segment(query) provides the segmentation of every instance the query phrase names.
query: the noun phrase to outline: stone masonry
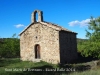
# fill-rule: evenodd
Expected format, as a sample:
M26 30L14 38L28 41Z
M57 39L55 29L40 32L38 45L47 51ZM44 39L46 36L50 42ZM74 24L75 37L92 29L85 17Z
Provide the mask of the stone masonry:
M42 60L47 62L55 64L60 63L67 63L74 62L77 58L77 49L76 34L78 34L67 29L63 28L62 27L52 23L43 21L43 12L38 10L35 10L32 14L31 21L32 19L32 23L23 30L20 34L20 52L21 60L26 61L32 61L34 62L38 60ZM38 13L38 21L36 21L36 13Z

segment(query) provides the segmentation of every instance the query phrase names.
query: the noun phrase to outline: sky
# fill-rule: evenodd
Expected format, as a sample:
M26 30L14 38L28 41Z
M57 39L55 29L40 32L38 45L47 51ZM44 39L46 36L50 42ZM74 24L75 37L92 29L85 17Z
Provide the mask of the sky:
M100 0L0 0L0 38L8 38L12 37L12 35L16 33L17 35L24 30L24 28L30 24L31 22L31 15L33 11L37 9L43 11L43 17L44 21L51 22L59 25L65 28L75 32L78 33L77 36L77 38L81 38L83 39L87 38L85 36L86 34L85 29L87 29L89 24L90 18L92 15L95 19L96 18L100 16Z

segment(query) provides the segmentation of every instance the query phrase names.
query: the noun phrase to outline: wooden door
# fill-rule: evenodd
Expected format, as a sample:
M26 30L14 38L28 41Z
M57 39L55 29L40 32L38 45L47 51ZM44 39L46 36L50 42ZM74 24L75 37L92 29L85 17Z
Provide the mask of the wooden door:
M36 44L38 45L35 45L35 57L36 59L40 59L40 45Z

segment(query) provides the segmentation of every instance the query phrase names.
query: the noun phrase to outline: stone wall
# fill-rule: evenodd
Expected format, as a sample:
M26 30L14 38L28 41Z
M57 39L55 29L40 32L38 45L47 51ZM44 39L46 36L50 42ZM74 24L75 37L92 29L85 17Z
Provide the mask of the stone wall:
M37 23L33 25L32 25L26 30L21 34L20 39L20 48L21 48L20 50L21 60L34 61L35 59L35 55L34 48L36 44L39 44L40 46L40 58L44 61L49 62L55 64L60 62L59 43L59 32L54 29L42 24L38 23Z
M59 38L60 52L60 61L61 63L65 63L76 62L74 60L78 59L77 58L77 48L76 35L75 33L71 33L63 31L60 31L59 34Z
M35 61L36 59L36 54L35 56L36 52L36 47L38 44L39 48L38 46L40 53L40 55L39 56L41 60L51 63L55 64L60 63L67 63L71 62L77 58L77 49L76 34L71 32L71 31L68 30L61 27L47 22L43 22L43 12L39 10L35 10L32 14L31 21L32 19L32 24L25 29L21 34L20 32L20 50L21 60L30 61ZM38 23L36 20L36 13L38 13ZM64 31L59 31L61 30L66 30ZM38 53L37 54L38 56Z

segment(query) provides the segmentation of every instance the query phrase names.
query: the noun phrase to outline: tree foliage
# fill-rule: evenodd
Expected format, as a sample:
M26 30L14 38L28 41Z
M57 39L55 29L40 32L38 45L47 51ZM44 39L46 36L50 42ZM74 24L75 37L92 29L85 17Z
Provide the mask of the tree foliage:
M78 45L78 49L80 49L79 52L80 50L81 54L87 57L91 56L94 57L100 58L100 17L99 17L95 19L94 19L92 16L88 26L88 30L86 30L86 36L88 39L88 41L84 42L83 41L81 45Z
M6 38L2 39L3 41L3 43L0 43L0 57L18 57L20 52L20 46L18 37L16 37L16 34L12 34L14 35L10 38Z

